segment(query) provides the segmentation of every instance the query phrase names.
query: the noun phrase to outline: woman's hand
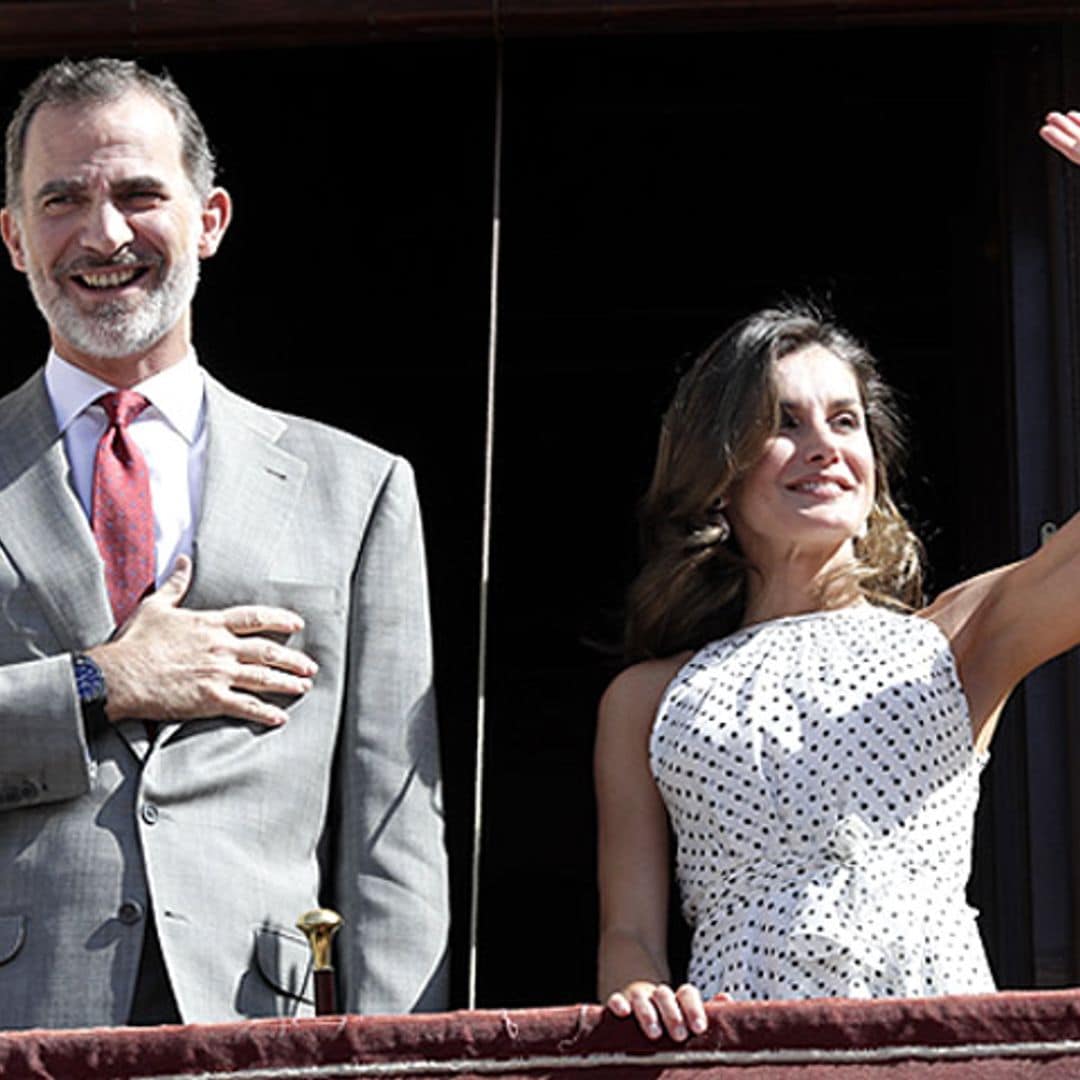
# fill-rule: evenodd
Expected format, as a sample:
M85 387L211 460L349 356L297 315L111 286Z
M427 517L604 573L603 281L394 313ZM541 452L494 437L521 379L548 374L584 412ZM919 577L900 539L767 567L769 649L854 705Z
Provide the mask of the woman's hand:
M624 1018L633 1015L648 1039L657 1039L665 1032L676 1041L684 1041L692 1034L701 1034L707 1029L707 1019L700 993L696 987L687 983L674 990L667 984L638 980L609 995L605 1006L616 1016Z
M1075 164L1080 164L1080 111L1072 110L1066 113L1054 111L1049 113L1039 133L1043 140Z

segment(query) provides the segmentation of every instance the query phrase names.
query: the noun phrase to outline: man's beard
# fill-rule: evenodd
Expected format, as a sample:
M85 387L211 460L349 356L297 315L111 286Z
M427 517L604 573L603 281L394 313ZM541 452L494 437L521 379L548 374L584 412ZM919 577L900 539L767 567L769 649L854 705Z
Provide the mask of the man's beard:
M32 268L29 277L31 291L37 306L48 323L62 338L87 355L103 359L120 358L144 352L161 340L180 320L191 304L199 279L199 259L194 253L171 266L163 279L153 288L137 297L99 303L90 311L83 310L55 280L46 277L39 268ZM123 267L124 261L117 260L94 268ZM155 273L153 266L146 273Z

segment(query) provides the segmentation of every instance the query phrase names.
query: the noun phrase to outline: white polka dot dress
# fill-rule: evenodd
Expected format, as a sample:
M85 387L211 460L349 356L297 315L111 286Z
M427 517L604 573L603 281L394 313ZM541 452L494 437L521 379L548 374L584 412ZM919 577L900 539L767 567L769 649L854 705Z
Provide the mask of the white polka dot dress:
M651 736L650 763L677 837L677 872L685 915L693 930L689 978L707 997L722 991L737 999L912 996L993 991L994 987L971 907L965 901L979 773L986 756L973 751L968 711L948 642L934 623L861 604L847 609L781 619L749 627L702 649L681 670L665 692Z

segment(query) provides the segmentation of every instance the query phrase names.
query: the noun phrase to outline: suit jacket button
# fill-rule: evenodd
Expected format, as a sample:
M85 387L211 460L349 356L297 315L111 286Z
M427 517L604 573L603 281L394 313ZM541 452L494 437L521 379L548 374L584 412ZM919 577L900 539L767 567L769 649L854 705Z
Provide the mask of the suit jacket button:
M119 907L117 914L121 922L130 925L137 923L144 917L144 908L137 900L126 900Z
M153 803L147 803L142 806L141 815L144 822L150 825L155 824L159 818L159 810Z

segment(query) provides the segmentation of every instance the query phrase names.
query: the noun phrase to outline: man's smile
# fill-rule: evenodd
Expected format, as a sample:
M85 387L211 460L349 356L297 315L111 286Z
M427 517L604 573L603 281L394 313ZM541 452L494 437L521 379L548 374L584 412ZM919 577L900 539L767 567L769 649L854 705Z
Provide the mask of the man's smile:
M142 277L147 272L147 268L143 266L129 266L127 267L106 270L86 271L71 275L73 280L85 288L96 290L116 288L129 284Z
M160 260L127 252L110 260L90 259L83 257L71 260L59 267L55 275L58 283L71 282L78 292L100 294L115 290L122 290L141 282L144 288L152 283L144 280L160 264Z

